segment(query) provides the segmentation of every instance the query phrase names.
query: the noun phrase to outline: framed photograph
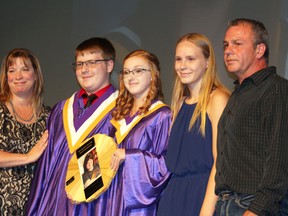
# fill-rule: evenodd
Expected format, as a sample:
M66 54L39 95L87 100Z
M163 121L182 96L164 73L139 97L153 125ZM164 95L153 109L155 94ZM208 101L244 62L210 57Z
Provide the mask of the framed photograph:
M79 148L76 152L79 170L83 185L84 189L85 197L87 199L98 190L102 187L103 187L103 182L98 158L98 154L96 148L94 139L90 139Z
M110 168L111 159L113 154L117 149L117 145L114 139L104 134L95 134L95 135L82 142L80 147L74 152L68 164L66 177L65 190L69 199L75 202L90 202L98 197L107 190L110 184L116 173L117 172Z

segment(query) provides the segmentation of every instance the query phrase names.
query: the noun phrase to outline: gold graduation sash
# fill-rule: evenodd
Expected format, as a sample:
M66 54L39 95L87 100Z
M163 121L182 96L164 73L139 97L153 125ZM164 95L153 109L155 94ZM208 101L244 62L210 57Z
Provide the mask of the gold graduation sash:
M167 105L160 101L156 101L158 102L153 103L146 114L140 115L135 117L132 122L130 122L127 126L125 119L121 119L120 121L117 121L113 119L112 118L111 123L117 130L115 136L116 134L116 139L118 144L122 142L129 133L132 128L143 118L149 115L157 110L162 107Z
M105 115L106 115L115 107L116 99L118 95L118 90L113 93L104 101L101 104L86 121L82 124L78 130L77 131L74 125L74 119L75 117L73 113L73 105L75 96L75 92L65 103L63 110L63 115L64 129L66 134L68 146L71 154L77 149L81 146L82 141L86 138L88 134L92 131Z

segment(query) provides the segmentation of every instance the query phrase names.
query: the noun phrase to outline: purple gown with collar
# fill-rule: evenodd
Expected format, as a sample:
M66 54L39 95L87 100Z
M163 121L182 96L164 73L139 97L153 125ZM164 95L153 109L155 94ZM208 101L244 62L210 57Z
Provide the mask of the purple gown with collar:
M151 216L156 214L158 202L161 195L169 180L170 174L165 164L164 156L167 148L171 118L170 110L168 106L163 106L158 109L133 124L133 120L137 120L137 115L131 122L123 120L121 126L116 127L116 131L127 127L127 133L120 138L120 143L118 138L119 148L125 148L126 155L125 160L120 166L115 177L112 182L109 188L100 198L96 203L96 211L95 215L120 216L142 216L146 215ZM126 123L132 125L129 127Z
M31 189L26 209L26 215L48 216L57 215L62 216L69 215L97 215L95 212L95 201L89 203L73 204L71 202L67 197L65 189L65 184L67 167L72 155L69 150L63 123L63 108L66 101L62 101L54 106L49 117L47 127L49 131L49 139L47 148L39 160L35 175L31 185ZM73 105L74 124L75 130L79 129L92 114L107 98L116 92L116 90L112 85L97 101L84 112L82 100L79 100L79 92L75 93ZM111 116L108 112L91 131L86 138L90 137L98 133L106 134L110 136L114 136L114 130L110 122Z
M122 137L123 140L119 143L119 148L125 148L126 156L125 160L120 166L115 177L107 191L102 194L99 198L94 201L90 209L86 208L86 204L78 205L73 215L122 216L152 216L156 215L158 202L161 195L169 180L170 174L165 164L164 156L167 148L171 118L170 110L166 105L140 119L137 123L133 125L133 120L137 120L137 116L130 122L132 126L128 127L127 134ZM121 128L125 127L126 120Z

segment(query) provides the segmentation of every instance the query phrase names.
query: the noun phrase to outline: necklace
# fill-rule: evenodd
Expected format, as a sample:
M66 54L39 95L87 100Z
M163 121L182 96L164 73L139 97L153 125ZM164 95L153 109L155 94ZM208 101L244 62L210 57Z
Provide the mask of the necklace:
M11 106L14 116L19 119L23 121L24 122L29 122L33 119L34 115L34 112L32 115L29 119L25 119L20 116L16 111L14 105L11 100L9 102Z

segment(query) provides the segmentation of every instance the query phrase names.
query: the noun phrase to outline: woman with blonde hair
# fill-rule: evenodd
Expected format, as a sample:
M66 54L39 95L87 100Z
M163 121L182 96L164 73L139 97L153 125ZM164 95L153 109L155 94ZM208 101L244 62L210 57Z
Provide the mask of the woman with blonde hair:
M214 192L215 183L214 180L215 172L216 150L217 126L220 116L227 102L229 96L229 92L220 82L217 76L214 50L208 38L201 34L195 33L189 33L179 39L176 46L175 59L175 69L176 75L172 99L172 106L173 123L169 140L166 162L168 168L172 176L161 198L159 206L158 215L179 215L183 216L188 215L201 215L210 216L214 214L217 198Z
M48 131L44 132L46 127L46 121L50 108L43 104L43 97L44 83L38 59L29 49L17 48L10 51L4 59L2 63L0 79L1 83L0 92L0 177L1 181L0 186L0 209L1 215L24 215L24 210L29 194L31 180L34 174L36 162L43 152L47 145Z
M170 108L162 102L163 96L160 78L160 65L157 57L153 54L144 50L136 50L126 56L124 60L123 69L119 78L120 87L115 109L112 114L113 118L111 122L116 130L116 140L118 144L118 148L112 157L111 166L117 173L108 190L103 195L101 200L105 199L105 204L98 201L96 208L97 215L155 215L159 197L166 185L170 175L165 165L164 156L166 152L168 140L168 133L171 121L171 117Z

